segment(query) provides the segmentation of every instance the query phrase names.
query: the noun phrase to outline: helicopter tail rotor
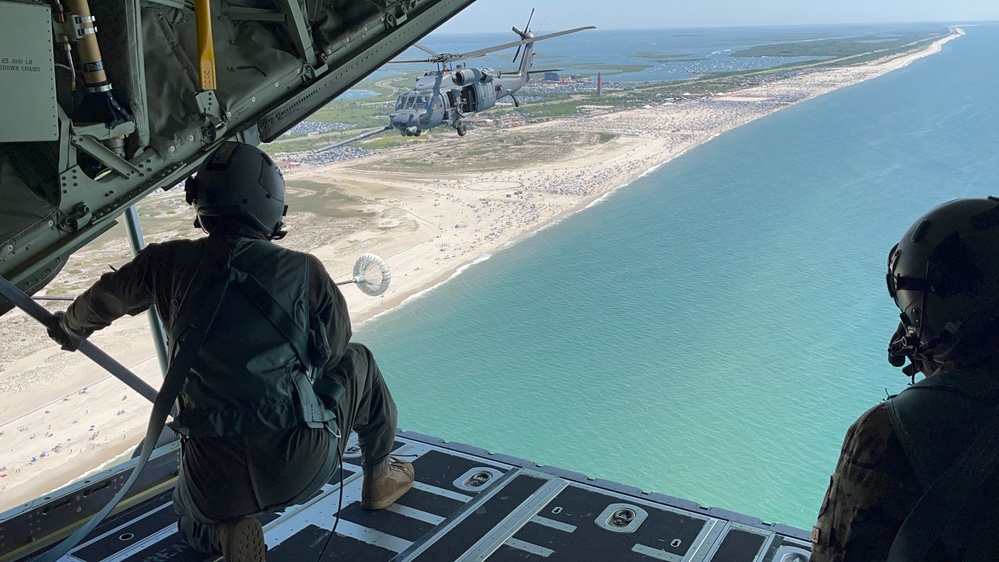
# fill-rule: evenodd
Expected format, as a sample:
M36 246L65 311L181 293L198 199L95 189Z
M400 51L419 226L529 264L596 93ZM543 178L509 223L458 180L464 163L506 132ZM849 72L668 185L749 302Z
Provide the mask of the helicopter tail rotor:
M531 13L529 16L528 22L523 31L518 30L515 26L511 29L516 33L523 39L527 39L527 35L529 32L529 26L535 10L533 7ZM517 50L513 58L513 63L517 63L516 62L521 50L521 46L518 46Z

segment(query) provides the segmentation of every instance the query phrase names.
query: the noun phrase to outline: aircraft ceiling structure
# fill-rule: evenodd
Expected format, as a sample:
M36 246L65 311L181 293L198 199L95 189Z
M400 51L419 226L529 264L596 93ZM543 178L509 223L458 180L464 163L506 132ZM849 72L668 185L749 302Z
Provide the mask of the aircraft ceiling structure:
M31 295L54 278L71 254L113 226L122 213L156 189L168 189L187 178L216 146L229 139L252 143L272 141L475 1L465 0L98 0L0 0L0 139L0 274ZM0 296L0 315L13 306Z

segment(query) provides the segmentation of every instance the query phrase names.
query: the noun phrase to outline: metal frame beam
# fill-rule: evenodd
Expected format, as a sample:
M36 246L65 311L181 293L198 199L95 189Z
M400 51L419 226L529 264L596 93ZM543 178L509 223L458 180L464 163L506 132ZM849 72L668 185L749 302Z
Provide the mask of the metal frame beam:
M168 368L168 361L167 342L163 325L155 304L148 309L147 314L162 374L166 375ZM142 233L136 206L132 205L124 212L126 230L133 256L137 254L145 247L144 238Z

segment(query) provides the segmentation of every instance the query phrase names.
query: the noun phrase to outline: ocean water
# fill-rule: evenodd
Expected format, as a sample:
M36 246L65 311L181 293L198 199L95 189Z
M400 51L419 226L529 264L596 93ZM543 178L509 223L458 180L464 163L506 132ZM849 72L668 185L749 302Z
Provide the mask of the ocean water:
M898 317L883 283L887 251L913 221L934 205L956 197L999 194L999 66L999 26L966 26L967 35L947 44L943 52L879 78L797 105L720 136L619 190L605 200L473 266L449 282L360 327L354 339L371 345L399 404L401 427L784 523L811 528L847 426L868 407L905 387L908 379L887 364L885 349Z
M589 75L600 71L608 81L633 82L686 79L705 73L771 68L786 63L814 60L821 57L730 57L731 53L757 45L824 39L851 38L868 41L887 40L901 36L935 36L946 32L946 25L928 23L910 24L776 26L770 27L647 29L635 30L589 30L541 42L536 45L535 69L559 68L564 74L581 73ZM476 34L448 33L432 34L420 42L439 53L460 53L517 40L517 36L509 31L502 33ZM485 66L503 70L515 70L515 65L511 62L515 48L467 61L468 66ZM539 12L530 26L537 36L562 30L545 24L546 20ZM426 59L426 53L413 46L398 57L403 60ZM509 23L522 29L527 18L525 13L523 19ZM407 65L399 68L426 68L428 65ZM601 22L591 22L599 27Z

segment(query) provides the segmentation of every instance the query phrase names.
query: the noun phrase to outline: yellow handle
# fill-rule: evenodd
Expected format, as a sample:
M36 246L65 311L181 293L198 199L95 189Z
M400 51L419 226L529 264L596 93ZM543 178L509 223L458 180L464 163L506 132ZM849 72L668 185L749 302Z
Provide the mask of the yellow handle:
M199 62L199 86L202 91L216 89L216 72L211 20L210 0L195 0L195 10L197 26Z

